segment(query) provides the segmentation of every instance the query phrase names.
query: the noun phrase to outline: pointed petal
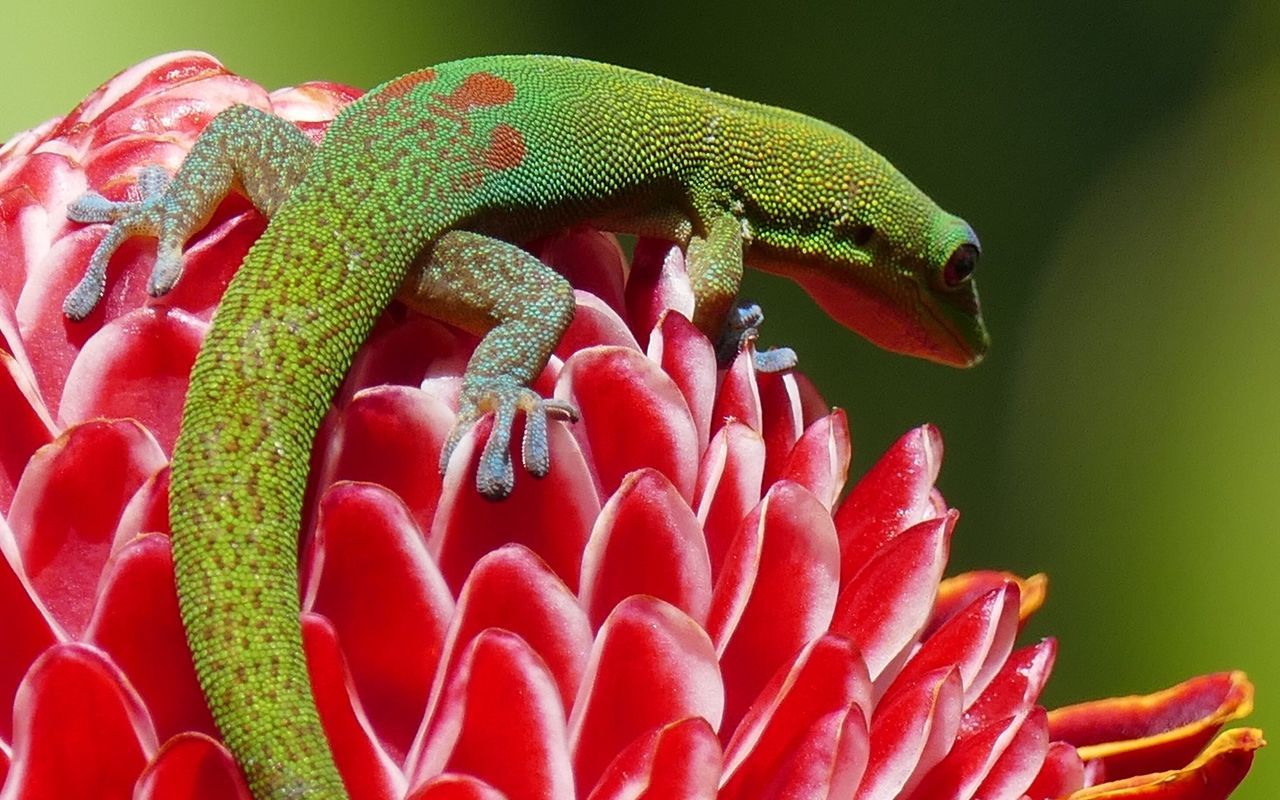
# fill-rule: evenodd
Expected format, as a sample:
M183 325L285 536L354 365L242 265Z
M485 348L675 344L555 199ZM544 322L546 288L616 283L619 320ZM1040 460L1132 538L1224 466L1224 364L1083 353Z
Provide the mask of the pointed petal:
M60 800L91 797L103 800L130 800L134 785L158 745L145 708L122 674L95 648L78 644L60 644L49 649L36 661L20 687L14 705L15 726L12 765L3 797L25 800Z
M1253 686L1243 672L1235 671L1197 677L1165 690L1148 695L1106 699L1056 709L1048 715L1052 739L1066 741L1076 746L1085 761L1104 760L1106 778L1113 780L1139 774L1177 768L1188 763L1226 722L1247 716L1253 709Z
M1043 639L1035 645L1022 648L1012 653L981 695L966 711L962 720L960 736L964 737L974 730L1000 719L1025 714L1036 703L1053 667L1057 647L1055 639Z
M701 527L683 498L662 474L653 469L641 469L629 474L601 511L583 557L580 600L593 626L598 627L618 603L632 594L646 594L666 601L683 611L700 624L705 624L712 593L710 564Z
M1043 604L1048 590L1048 576L1041 573L1024 578L1013 573L993 570L970 571L940 581L933 614L921 637L927 639L944 623L979 597L1008 582L1016 583L1019 590L1019 623L1024 624Z
M863 718L863 730L867 710L871 708L871 685L863 662L850 642L840 636L824 635L800 652L789 667L780 670L760 694L735 731L726 749L721 800L734 800L751 797L777 774L789 758L807 758L799 749L805 745L806 739L817 734L813 727L832 713L844 714L847 709L853 709L852 714ZM843 753L851 760L839 762L843 768L859 772L854 762L860 758L854 750L846 751L837 746L833 753ZM833 734L857 736L847 727L856 723L844 720L837 729L827 729ZM856 745L850 738L845 744Z
M17 489L9 521L20 549L23 565L36 591L60 623L75 636L88 622L102 570L109 554L116 526L127 503L148 477L166 465L165 456L149 433L133 421L92 421L69 429L53 444L35 453Z
M1031 785L1026 791L1026 795L1032 800L1055 800L1066 796L1084 786L1085 782L1084 766L1075 748L1064 742L1051 742L1047 750L1044 763Z
M0 708L13 708L15 695L20 683L33 661L43 652L61 638L57 625L39 600L20 567L17 544L2 515L0 515L0 609L5 610L0 616L0 642L5 643L0 649ZM12 740L12 715L0 712L0 744Z
M725 373L713 407L711 429L713 435L730 420L738 421L759 433L763 432L761 400L753 354L747 349L740 352Z
M446 478L428 542L449 585L455 591L460 588L475 563L486 554L508 543L522 544L537 553L572 591L577 589L582 551L601 506L581 451L563 424L553 423L548 428L552 468L547 476L539 480L521 474L511 495L498 503L486 499L475 489L474 477L481 449L475 443L486 441L492 417L486 417L462 440ZM520 441L518 429L513 435L513 441Z
M715 352L711 342L680 312L672 310L661 317L648 341L647 356L673 380L686 401L695 424L699 454L706 449L710 434L713 403L716 395L717 373Z
M792 658L803 646L827 630L835 606L838 589L838 543L828 511L806 490L793 482L775 484L743 526L718 581L706 629L717 646L725 687L725 726L731 729L775 672Z
M839 597L831 626L832 631L850 637L859 647L874 680L878 678L915 642L932 609L937 583L945 567L950 537L956 518L953 514L919 523L897 537L882 549L855 579L846 584Z
M564 712L557 687L539 657L515 634L490 628L475 637L450 680L428 737L422 761L417 765L415 783L445 770L477 776L512 798L573 798L573 779L566 743Z
M404 800L507 800L507 796L487 783L473 776L457 774L443 774L428 781L410 793Z
M756 373L756 382L761 412L760 430L766 442L767 454L765 476L767 482L772 483L781 478L794 448L805 429L801 400L793 370L776 373Z
M446 326L438 321L393 304L376 323L367 340L361 347L338 394L338 406L347 403L364 391L391 385L421 389L431 378L450 377L460 378L471 350L476 346L477 339L469 334Z
M428 694L455 603L404 503L381 486L343 482L330 487L322 499L311 568L303 609L325 615L337 632L356 690L373 728L398 761L406 754L425 711Z
M695 496L697 500L697 517L704 530L713 576L719 575L729 550L744 520L761 499L765 452L764 442L758 433L742 423L731 421L720 428L705 451L699 470Z
M166 741L138 781L133 800L252 800L251 794L234 759L222 744L206 735L187 732Z
M642 347L648 346L650 332L669 309L677 311L687 320L693 319L695 300L686 269L684 254L679 246L665 240L641 236L636 243L626 289L627 318L631 321L632 330Z
M638 737L654 729L688 717L703 717L714 729L719 727L723 709L723 691L719 669L710 640L696 623L674 607L654 598L636 595L620 603L601 628L569 722L569 738L577 784L582 789L593 786L610 762Z
M781 471L781 479L795 481L810 490L829 511L835 507L846 481L851 458L851 448L847 418L842 410L838 409L810 425L791 450Z
M589 796L589 800L716 800L721 766L721 748L715 733L705 719L697 717L673 722L637 739L613 760Z
M574 403L582 414L582 420L573 426L573 432L596 475L601 492L607 496L617 489L626 474L642 467L652 467L664 473L685 499L692 498L698 460L696 431L689 409L676 384L651 361L634 350L612 347L596 347L577 352L565 365L556 388L556 398ZM617 424L621 417L627 424Z
M572 322L557 344L554 354L562 360L568 360L574 353L590 347L604 345L640 350L639 346L626 324L611 307L595 295L575 289L575 310Z
M371 726L356 696L350 674L344 662L335 629L323 616L305 612L302 616L303 637L309 675L319 714L339 772L352 800L394 800L403 796L406 788L401 772L377 743Z
M168 509L168 495L171 478L170 468L166 466L146 480L125 506L112 540L111 552L116 553L138 536L151 533L158 533L168 536L170 532Z
M407 386L379 386L358 392L347 407L341 411L317 483L321 487L344 480L378 484L395 493L408 507L418 526L424 531L429 530L440 499L443 481L437 467L442 446L454 422L454 412L433 394Z
M869 736L863 710L856 705L840 711L832 711L815 721L793 749L773 780L765 797L769 800L809 800L813 798L851 798L865 770L869 753Z
M1018 798L1030 787L1042 768L1049 743L1046 712L1038 707L1032 710L1014 737L1004 749L993 767L978 789L976 796L984 798Z
M0 352L0 419L5 420L4 435L0 437L0 514L8 514L17 484L31 456L40 448L54 440L55 430L52 420L38 399L35 388L16 360L7 353Z
M625 314L624 288L627 266L623 252L615 236L589 227L579 226L543 239L531 245L530 251L566 278L575 288L589 293L600 300L617 315Z
M578 691L592 644L592 629L576 598L541 559L522 545L507 545L487 555L476 564L461 592L432 689L429 709L437 708L446 682L456 670L458 661L478 634L489 628L505 630L517 635L540 656L556 684L564 707L569 707ZM434 712L429 710L412 750L410 766L418 760Z
M917 784L948 752L955 738L961 713L963 694L958 671L953 668L942 668L924 676L892 697L887 697L877 708L871 725L869 763L856 797L860 799L908 797Z
M126 676L150 711L159 740L165 740L182 731L216 732L199 686L181 622L177 603L169 537L159 534L147 534L131 541L108 562L97 607L85 633L85 639L106 651Z
M1256 750L1265 744L1260 731L1252 728L1241 728L1224 732L1197 758L1185 768L1144 775L1103 784L1071 794L1069 800L1223 800L1232 792L1249 771Z
M116 319L104 326L88 340L71 366L59 411L60 417L68 426L98 417L135 419L151 432L165 452L171 452L177 434L191 368L208 324L181 310L162 307L143 307Z
M1018 590L1016 584L1010 582L983 595L946 623L913 654L886 693L892 693L895 687L915 680L919 676L941 667L953 665L959 670L965 694L965 709L973 703L1003 666L1011 650L1017 631Z
M932 488L940 468L942 456L942 440L936 428L927 425L909 432L899 439L855 485L834 516L840 538L842 557L842 581L849 581L882 546L902 532L933 515Z

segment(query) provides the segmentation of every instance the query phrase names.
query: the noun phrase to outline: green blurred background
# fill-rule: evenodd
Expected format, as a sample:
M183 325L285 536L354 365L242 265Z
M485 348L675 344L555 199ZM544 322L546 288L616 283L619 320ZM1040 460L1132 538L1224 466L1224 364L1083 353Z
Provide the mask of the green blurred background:
M1259 686L1259 708L1251 721L1280 737L1280 660L1276 616L1277 518L1270 505L1280 494L1280 70L1280 3L934 2L799 4L763 12L735 3L503 2L442 3L231 0L206 7L115 1L14 4L5 12L6 46L0 54L0 136L62 113L109 75L151 54L182 48L208 49L233 69L270 87L327 78L365 87L412 68L465 55L501 52L561 52L611 61L818 115L858 134L979 231L986 249L979 280L995 346L984 365L965 373L885 355L827 320L790 283L753 276L747 290L771 311L765 340L795 346L805 369L851 418L859 473L906 428L927 420L940 424L948 444L941 488L964 516L956 538L952 569L993 566L1052 575L1050 599L1029 634L1058 636L1062 645L1047 705L1161 688L1196 673L1243 667ZM1271 798L1280 790L1280 754L1264 751L1237 798Z

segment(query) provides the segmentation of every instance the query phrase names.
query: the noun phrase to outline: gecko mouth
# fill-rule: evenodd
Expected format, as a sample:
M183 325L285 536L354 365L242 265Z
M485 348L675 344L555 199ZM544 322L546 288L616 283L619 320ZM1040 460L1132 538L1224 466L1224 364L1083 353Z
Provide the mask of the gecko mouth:
M989 336L981 316L976 290L972 290L964 294L942 298L919 284L915 284L919 306L923 308L931 321L935 337L934 360L950 366L967 367L976 365L984 358L989 346ZM953 298L956 302L954 308L948 308L945 303ZM944 336L946 341L939 341Z

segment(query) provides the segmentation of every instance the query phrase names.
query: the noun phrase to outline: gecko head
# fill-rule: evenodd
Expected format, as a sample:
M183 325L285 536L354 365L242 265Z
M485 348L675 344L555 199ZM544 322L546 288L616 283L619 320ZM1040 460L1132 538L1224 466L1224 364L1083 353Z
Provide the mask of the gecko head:
M767 232L756 251L761 258L754 266L794 278L832 318L885 349L952 366L967 367L980 362L989 347L989 336L982 318L974 275L981 249L972 228L962 220L943 211L902 177L901 183L889 182L881 197L875 197L876 186L859 186L856 203L844 203L827 212L814 211L801 242L794 235L780 246L771 246Z

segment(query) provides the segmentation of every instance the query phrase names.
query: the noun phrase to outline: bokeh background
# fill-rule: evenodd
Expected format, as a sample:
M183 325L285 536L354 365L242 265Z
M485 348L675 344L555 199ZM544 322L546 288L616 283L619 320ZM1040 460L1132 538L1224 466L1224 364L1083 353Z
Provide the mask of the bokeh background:
M941 488L962 513L952 568L991 566L1051 574L1050 600L1027 635L1056 635L1062 644L1048 704L1162 688L1196 673L1245 668L1259 687L1258 723L1280 738L1280 604L1277 600L1280 530L1280 3L1154 1L1046 3L841 2L752 8L736 1L623 3L473 0L464 3L228 0L209 6L113 1L10 3L0 57L0 137L64 112L103 79L146 56L173 49L202 48L268 88L323 78L368 87L410 69L466 55L502 52L565 53L606 60L813 114L849 129L889 157L945 206L969 219L985 242L979 281L995 347L980 368L962 372L885 355L823 317L800 291L784 281L752 276L746 290L770 311L764 340L790 344L832 402L848 409L855 440L855 470L862 472L903 430L926 420L940 424L948 444ZM1263 751L1238 797L1259 800L1280 794L1280 753Z

